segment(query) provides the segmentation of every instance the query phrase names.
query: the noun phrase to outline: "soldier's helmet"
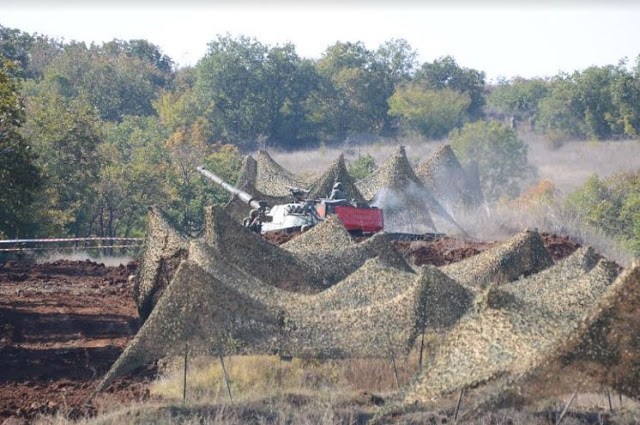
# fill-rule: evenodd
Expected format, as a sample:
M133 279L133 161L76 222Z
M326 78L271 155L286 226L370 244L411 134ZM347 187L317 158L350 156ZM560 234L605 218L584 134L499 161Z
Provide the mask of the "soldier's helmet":
M333 187L334 190L341 190L343 189L342 186L341 182L336 182Z

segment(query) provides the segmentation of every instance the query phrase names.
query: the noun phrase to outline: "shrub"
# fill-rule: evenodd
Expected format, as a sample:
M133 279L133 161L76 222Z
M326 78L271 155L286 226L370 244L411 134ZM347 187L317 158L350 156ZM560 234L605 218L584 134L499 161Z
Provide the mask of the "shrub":
M606 234L615 238L632 251L636 255L640 255L640 172L619 174L604 180L595 175L591 176L583 186L569 195L565 202L565 207L583 219L587 224L600 230Z
M528 179L535 175L535 171L527 161L527 147L523 141L518 138L514 130L506 127L497 121L468 123L461 129L453 130L450 134L450 143L456 155L461 162L466 165L476 162L478 166L480 180L486 200L496 200L503 196L514 197L519 194L522 186Z
M348 169L349 173L353 178L357 179L361 179L369 176L376 169L376 165L375 160L370 154L363 154L365 155L360 155L354 160L349 162Z
M399 118L411 129L416 130L425 137L439 139L444 137L448 132L462 124L467 118L466 112L471 102L469 95L465 93L459 93L450 89L432 90L414 84L399 88L389 100L389 114Z

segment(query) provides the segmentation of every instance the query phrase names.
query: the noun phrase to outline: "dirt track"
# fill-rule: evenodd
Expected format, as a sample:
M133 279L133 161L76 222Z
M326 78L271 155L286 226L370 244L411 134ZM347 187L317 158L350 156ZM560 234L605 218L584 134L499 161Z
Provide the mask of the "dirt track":
M82 406L100 377L106 372L138 329L138 315L127 278L137 268L134 263L118 267L110 267L87 261L71 261L62 260L51 263L39 264L19 262L9 262L0 267L0 424L6 418L13 416L30 419L41 413L52 413L62 409L72 417L88 413ZM492 247L494 243L467 243L451 238L442 238L435 241L394 242L401 253L417 265L427 264L442 265L461 260ZM114 383L107 392L96 401L96 405L149 399L147 383L155 374L155 368L150 366ZM579 245L553 235L542 235L555 260L563 258L573 252Z
M41 264L9 262L0 267L0 370L0 421L12 415L31 419L39 413L51 413L62 408L74 415L82 413L82 406L99 377L105 373L138 329L137 312L127 282L128 275L135 271L135 264L117 267L107 267L97 263L61 260L53 263ZM149 397L143 382L154 374L152 369L137 374L115 385L108 396L115 400L129 401Z

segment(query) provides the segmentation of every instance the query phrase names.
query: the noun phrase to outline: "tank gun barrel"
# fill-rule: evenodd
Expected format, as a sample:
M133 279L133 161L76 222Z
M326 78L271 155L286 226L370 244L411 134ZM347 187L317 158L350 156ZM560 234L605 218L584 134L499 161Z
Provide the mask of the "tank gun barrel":
M252 208L264 210L266 207L266 203L255 199L248 193L241 190L233 186L226 182L218 176L210 171L206 170L204 166L200 166L196 168L198 172L208 179L216 183L228 192L243 202L247 204Z

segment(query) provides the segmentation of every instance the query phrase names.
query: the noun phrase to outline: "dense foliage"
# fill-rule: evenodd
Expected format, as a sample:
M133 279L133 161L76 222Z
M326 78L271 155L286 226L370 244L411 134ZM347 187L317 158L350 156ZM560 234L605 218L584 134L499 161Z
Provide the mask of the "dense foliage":
M466 124L462 129L453 131L450 135L451 147L463 165L477 167L484 195L489 200L495 200L504 195L515 196L519 193L524 182L534 174L528 163L527 156L527 146L517 136L514 130L503 125L496 121L485 122L480 121L475 123Z
M483 72L458 65L452 56L420 64L416 53L404 39L392 39L371 50L360 42L335 42L316 61L298 56L294 44L270 46L250 37L222 35L209 43L207 52L194 67L176 68L171 58L146 40L115 40L101 44L65 42L0 26L0 155L3 191L0 196L0 232L5 236L73 235L128 236L143 233L146 206L160 204L185 228L199 228L203 204L226 201L226 194L204 182L193 169L204 162L232 182L238 172L242 153L258 148L298 149L409 133L440 140L450 133L457 153L463 161L478 160L481 180L490 199L504 193L515 195L529 170L526 165L526 151L511 129L481 120L489 117L512 122L530 121L533 129L557 138L598 138L637 137L640 126L640 64L597 67L548 79L513 79L488 88ZM376 167L372 157L362 156L349 165L357 177L368 175Z
M10 75L14 67L6 60L1 60L0 65L0 237L5 236L14 237L31 227L32 205L34 194L41 184L40 172L34 163L36 159L33 151L19 131L24 121L24 109L19 97L18 81Z
M640 172L620 174L607 179L601 179L595 175L591 176L587 182L579 189L569 195L565 202L565 206L588 224L619 240L624 244L636 255L640 255Z
M571 74L561 74L552 78L527 80L519 78L502 82L493 89L488 97L488 102L494 113L517 117L520 121L529 120L535 130L554 138L567 139L571 138L584 139L636 138L640 131L640 55L632 68L624 60L616 66L591 67Z

